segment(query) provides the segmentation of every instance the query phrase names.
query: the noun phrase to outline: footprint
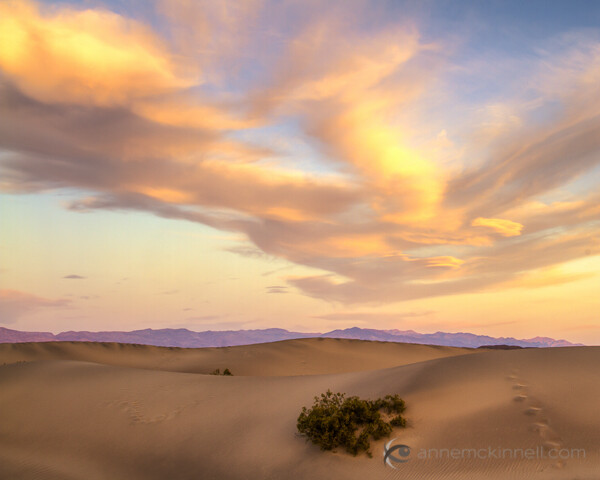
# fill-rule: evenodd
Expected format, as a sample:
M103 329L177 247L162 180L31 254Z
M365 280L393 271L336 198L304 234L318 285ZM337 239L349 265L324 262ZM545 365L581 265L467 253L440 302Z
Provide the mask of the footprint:
M528 399L527 395L523 394L519 394L513 398L514 401L519 402L523 402Z
M549 429L549 427L546 419L539 419L538 422L534 423L530 425L530 430L540 434L541 435L545 430Z
M542 408L538 407L530 406L532 407L528 407L524 412L525 414L530 416L534 416L540 413Z
M554 449L560 449L561 445L558 441L546 441L542 444L544 448L549 450Z
M540 431L540 436L544 441L551 442L551 443L561 445L561 438L559 434L549 427L545 428Z

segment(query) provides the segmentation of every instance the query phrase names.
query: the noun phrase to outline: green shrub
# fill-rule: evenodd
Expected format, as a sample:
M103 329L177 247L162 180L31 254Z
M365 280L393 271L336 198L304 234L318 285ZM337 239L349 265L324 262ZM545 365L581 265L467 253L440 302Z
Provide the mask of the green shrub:
M406 407L404 401L397 395L386 395L383 399L373 400L363 400L356 396L346 397L344 393L333 393L329 390L319 397L315 397L315 401L311 409L303 407L297 421L298 431L324 450L331 450L339 446L343 447L350 453L354 455L364 450L370 457L370 438L376 440L388 436L392 431L393 427L406 427L406 422L402 415ZM383 417L381 411L385 413L388 419Z
M227 368L226 368L223 373L224 376L232 376L232 375L231 371Z
M225 369L221 375L220 369L216 368L211 374L212 375L217 375L230 376L234 376L228 368L225 368Z

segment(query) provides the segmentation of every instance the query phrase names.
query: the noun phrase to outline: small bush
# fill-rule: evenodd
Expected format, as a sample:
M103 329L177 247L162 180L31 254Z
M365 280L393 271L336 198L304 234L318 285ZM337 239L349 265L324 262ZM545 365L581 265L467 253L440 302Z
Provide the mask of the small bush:
M231 371L227 368L226 368L223 373L224 376L232 376L232 375Z
M331 450L339 446L343 447L350 453L355 455L364 450L370 457L370 438L376 440L388 436L392 431L393 427L406 427L406 421L401 415L406 408L403 400L397 395L387 395L383 399L373 400L363 400L356 396L346 397L344 393L333 393L329 390L316 399L311 410L304 407L297 420L298 431L324 450ZM387 420L382 416L381 411L391 418Z
M217 375L230 376L234 376L228 368L225 368L225 369L221 375L220 369L216 368L211 374L212 375Z

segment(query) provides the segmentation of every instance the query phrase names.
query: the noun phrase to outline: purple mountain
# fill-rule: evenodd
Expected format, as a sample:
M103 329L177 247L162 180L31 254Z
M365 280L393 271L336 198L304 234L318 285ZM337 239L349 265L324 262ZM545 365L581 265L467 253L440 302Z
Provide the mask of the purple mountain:
M315 337L338 338L424 344L475 348L485 345L508 345L524 347L556 347L582 345L545 337L537 337L529 339L517 339L510 337L493 337L468 333L452 333L438 332L431 334L423 334L413 331L364 329L356 327L324 333L307 333L293 332L277 328L251 330L194 332L186 329L148 329L125 332L115 331L102 332L72 331L55 334L47 332L24 332L0 327L0 343L67 341L108 342L142 344L159 346L192 348L233 346L277 341L290 339Z
M341 330L337 330L319 335L324 337L335 338L344 338L424 344L476 348L485 345L508 345L526 347L556 347L582 345L572 343L565 340L557 340L546 337L537 337L529 339L517 339L510 337L493 337L468 333L454 333L438 332L431 334L423 334L412 331L363 329L356 327Z

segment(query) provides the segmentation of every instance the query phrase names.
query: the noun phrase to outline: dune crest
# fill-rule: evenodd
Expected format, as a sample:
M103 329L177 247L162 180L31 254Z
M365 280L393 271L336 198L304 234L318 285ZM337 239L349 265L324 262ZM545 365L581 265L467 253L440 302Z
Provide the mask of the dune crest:
M216 347L195 349L112 343L74 342L57 342L0 344L0 359L5 362L48 360L75 360L110 365L177 372L209 374L216 369L228 368L236 375L277 376L327 374L380 369L450 356L477 353L473 349L387 342L375 342L349 339L307 338L268 343L229 347Z

